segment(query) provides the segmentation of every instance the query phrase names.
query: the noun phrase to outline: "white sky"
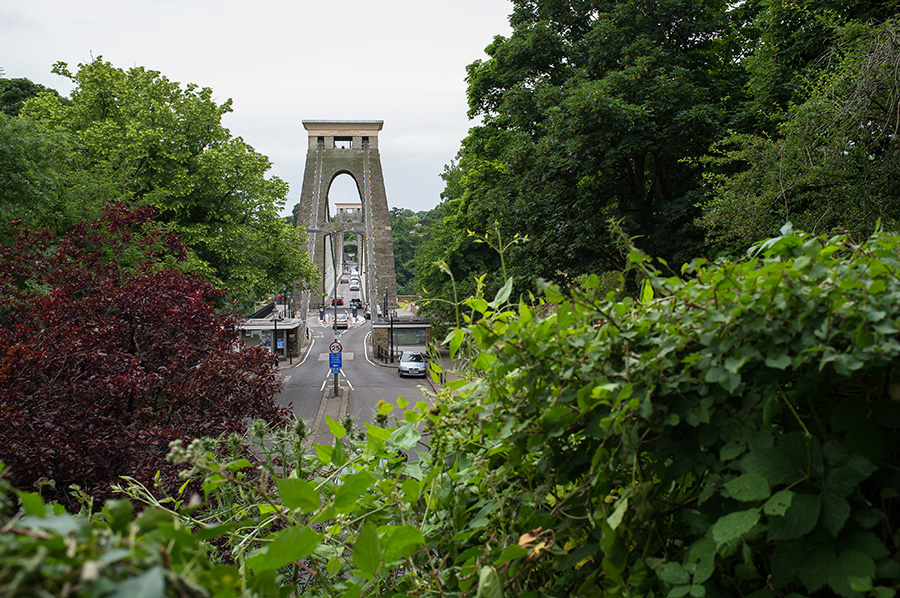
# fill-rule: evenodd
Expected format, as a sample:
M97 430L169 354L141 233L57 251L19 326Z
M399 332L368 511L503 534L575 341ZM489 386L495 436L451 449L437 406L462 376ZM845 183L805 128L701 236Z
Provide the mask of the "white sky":
M69 94L71 82L49 72L55 61L67 62L72 70L99 55L121 69L138 66L158 71L171 80L211 88L218 103L233 98L233 112L223 118L226 126L273 162L272 173L291 184L285 214L299 201L308 137L301 120L384 120L379 145L389 205L419 211L436 206L444 184L438 176L455 155L472 122L467 119L465 66L485 56L483 50L497 34L509 35L510 0L188 0L0 0L0 65L7 78L23 77ZM332 188L332 202L358 199L349 177L341 176Z

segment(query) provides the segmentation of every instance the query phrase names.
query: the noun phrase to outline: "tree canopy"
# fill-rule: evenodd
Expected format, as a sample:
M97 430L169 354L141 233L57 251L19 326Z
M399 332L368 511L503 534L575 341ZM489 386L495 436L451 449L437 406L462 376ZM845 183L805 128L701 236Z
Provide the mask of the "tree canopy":
M65 63L56 63L53 71L72 80L75 86L69 102L47 93L28 99L18 117L65 137L77 152L77 166L95 177L91 188L100 200L119 199L156 208L156 220L165 223L189 245L207 279L227 290L229 297L245 304L260 294L315 277L303 246L302 234L277 214L286 199L287 185L276 177L265 177L271 162L222 125L222 117L232 110L230 100L218 105L211 89L175 83L159 73L139 66L123 71L99 57L71 72Z
M705 205L702 222L714 247L719 251L741 252L755 240L770 234L788 220L804 230L823 231L841 228L861 236L868 235L879 221L894 229L900 222L900 144L897 137L900 89L896 73L900 59L900 21L893 19L876 28L856 25L844 28L839 42L822 59L816 77L807 82L808 99L789 108L775 135L734 135L720 142L707 160L707 177L715 192Z
M674 269L696 256L743 250L760 238L774 234L789 219L812 231L842 227L868 235L878 217L889 218L892 184L889 136L862 140L876 133L862 124L871 110L891 115L891 58L882 55L881 66L863 67L866 41L895 11L894 2L835 2L782 3L757 0L742 3L627 0L514 0L510 36L497 36L486 49L489 59L476 61L467 68L469 116L481 119L463 142L444 195L444 225L459 235L499 230L506 239L517 234L529 240L511 249L508 266L522 288L534 290L537 278L568 284L582 275L622 269L622 256L608 231L609 220L619 221L639 247L666 260ZM464 264L470 248L456 244L457 257L447 255L449 245L422 248L422 252ZM889 118L872 114L886 132ZM789 186L788 210L780 189ZM872 156L879 165L865 163Z

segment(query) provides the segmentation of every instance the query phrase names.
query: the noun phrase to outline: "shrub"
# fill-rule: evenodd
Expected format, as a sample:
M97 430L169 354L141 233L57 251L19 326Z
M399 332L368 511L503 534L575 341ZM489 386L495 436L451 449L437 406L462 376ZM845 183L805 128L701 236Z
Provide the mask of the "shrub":
M10 482L23 489L41 488L44 496L64 498L69 485L76 484L95 496L108 495L110 483L127 474L148 482L162 469L164 483L175 484L174 471L164 460L171 439L210 436L243 429L245 417L260 417L276 421L283 417L273 399L279 387L269 353L241 346L237 336L238 315L216 312L211 302L222 294L197 276L179 270L184 253L178 240L147 228L151 211L110 206L99 221L81 224L58 241L47 234L20 229L16 245L0 249L0 427L0 458L8 464Z
M892 596L900 574L898 562L900 383L895 365L900 355L900 236L878 233L863 244L846 237L813 237L784 229L781 236L762 243L741 263L694 261L685 271L687 278L664 278L641 253L631 250L631 266L643 269L659 299L645 289L644 302L613 302L595 295L596 277L569 298L550 285L545 291L556 312L544 318L522 302L515 310L475 297L468 305L486 317L449 337L455 348L467 333L478 345L477 374L458 388L456 397L440 406L433 456L447 468L439 516L450 572L465 592L477 575L521 596L780 596L789 595Z

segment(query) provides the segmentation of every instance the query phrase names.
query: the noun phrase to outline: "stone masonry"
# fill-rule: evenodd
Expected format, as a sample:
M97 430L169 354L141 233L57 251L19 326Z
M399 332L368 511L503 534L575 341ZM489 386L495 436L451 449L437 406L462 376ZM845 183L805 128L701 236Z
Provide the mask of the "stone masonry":
M342 256L343 236L340 230L363 229L358 258L365 282L364 297L365 302L383 301L386 288L390 304L396 304L396 283L389 213L378 146L378 132L382 129L383 121L330 121L304 120L303 125L310 136L297 222L300 227L325 231L310 233L308 251L320 274L330 272L331 264L325 264L326 234L334 234L338 244L337 256ZM361 222L341 222L337 215L329 213L328 192L334 179L342 174L348 174L355 182L360 195L362 214ZM321 291L310 293L311 307L321 306L324 284Z

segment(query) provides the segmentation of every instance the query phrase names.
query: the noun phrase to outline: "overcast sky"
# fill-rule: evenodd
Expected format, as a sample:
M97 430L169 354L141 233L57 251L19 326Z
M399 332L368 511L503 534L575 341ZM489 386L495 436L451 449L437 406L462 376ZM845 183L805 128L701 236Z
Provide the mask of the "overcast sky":
M497 34L509 35L510 0L63 0L0 0L0 65L7 78L25 77L68 95L71 82L49 72L55 61L67 62L72 70L99 55L121 69L137 66L159 71L171 80L211 88L218 103L233 98L233 112L223 119L226 126L273 162L272 173L291 184L285 214L299 201L308 140L301 120L385 120L379 144L389 206L421 210L436 206L443 187L439 174L455 155L472 122L467 119L465 66L485 56L483 50ZM332 189L332 202L359 198L347 176L341 176Z

